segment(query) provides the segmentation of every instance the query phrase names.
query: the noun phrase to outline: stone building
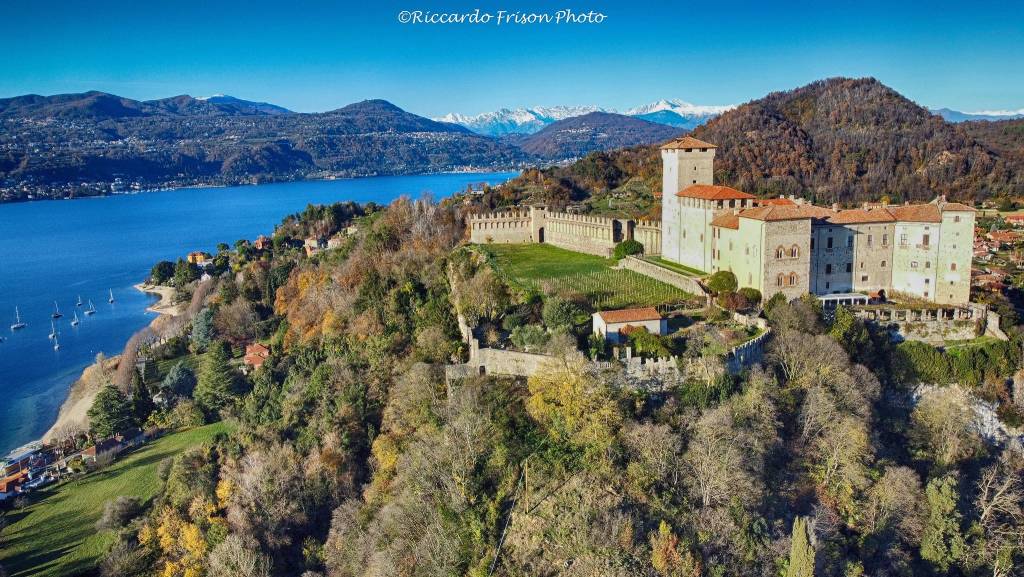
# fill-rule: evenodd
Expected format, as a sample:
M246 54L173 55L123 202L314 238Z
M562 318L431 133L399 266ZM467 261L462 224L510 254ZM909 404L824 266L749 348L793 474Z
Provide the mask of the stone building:
M685 136L662 147L663 169L663 257L711 273L727 269L736 275L739 286L757 288L766 299L781 291L790 299L809 292L818 295L856 292L904 293L943 304L967 303L969 299L973 233L975 211L969 206L945 201L942 196L926 204L892 206L879 204L850 209L816 207L794 198L756 200L753 196L731 188L712 185L714 145Z

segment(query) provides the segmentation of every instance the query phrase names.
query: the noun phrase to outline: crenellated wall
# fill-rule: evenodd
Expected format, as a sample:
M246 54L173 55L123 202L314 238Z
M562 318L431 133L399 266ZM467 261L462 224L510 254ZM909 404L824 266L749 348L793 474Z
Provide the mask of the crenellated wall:
M541 206L532 206L527 209L512 210L481 214L475 214L467 216L467 225L470 230L470 241L477 244L536 243L546 243L573 251L607 257L613 253L615 245L625 240L634 239L644 245L645 254L661 254L661 224L657 221L608 218L560 212L550 212Z

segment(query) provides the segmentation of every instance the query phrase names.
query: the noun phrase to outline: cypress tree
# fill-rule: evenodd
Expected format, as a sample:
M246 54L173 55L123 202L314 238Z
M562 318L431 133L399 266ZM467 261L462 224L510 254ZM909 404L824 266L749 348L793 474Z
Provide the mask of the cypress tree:
M230 353L226 342L217 340L210 344L208 352L202 362L198 383L194 392L194 398L207 417L211 417L231 403L236 395L236 375L230 364Z
M814 571L815 553L810 541L808 532L807 521L805 517L796 517L793 522L791 551L788 565L785 573L785 577L813 577Z
M98 392L94 401L87 413L89 419L91 432L97 438L107 438L120 431L130 428L135 425L132 406L128 398L114 385L108 384Z
M155 409L149 390L138 371L133 371L131 390L132 396L131 401L135 422L141 425L146 422L149 416Z

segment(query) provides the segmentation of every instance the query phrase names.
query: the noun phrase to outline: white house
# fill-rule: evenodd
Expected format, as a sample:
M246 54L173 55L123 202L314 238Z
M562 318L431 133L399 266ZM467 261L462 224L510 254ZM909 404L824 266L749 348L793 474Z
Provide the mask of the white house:
M653 307L605 311L600 311L593 314L593 333L601 336L608 342L618 344L625 341L630 328L644 328L652 334L661 336L667 334L667 320Z

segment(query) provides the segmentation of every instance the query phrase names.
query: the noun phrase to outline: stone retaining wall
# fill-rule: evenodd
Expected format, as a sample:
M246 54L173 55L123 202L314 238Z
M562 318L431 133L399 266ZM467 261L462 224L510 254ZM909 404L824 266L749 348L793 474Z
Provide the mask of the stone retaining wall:
M706 288L696 279L670 270L634 256L628 256L619 261L619 267L624 269L633 271L643 275L678 288L696 296L709 297L710 295Z

